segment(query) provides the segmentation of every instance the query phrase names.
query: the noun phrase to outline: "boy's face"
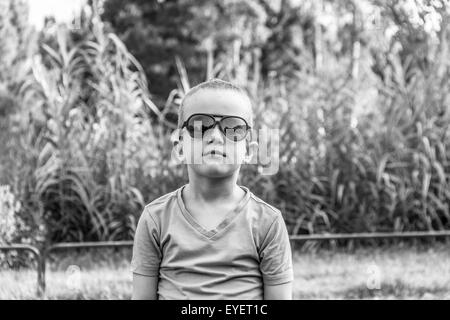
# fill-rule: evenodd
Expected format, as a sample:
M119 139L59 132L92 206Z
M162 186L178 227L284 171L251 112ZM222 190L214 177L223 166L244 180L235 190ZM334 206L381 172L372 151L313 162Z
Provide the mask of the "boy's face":
M199 175L213 178L230 176L235 173L243 162L247 152L248 142L250 131L245 138L239 141L233 141L226 137L219 129L218 123L214 127L204 132L201 138L201 132L195 132L192 138L186 128L182 129L181 133L182 139L181 143L182 151L187 162L194 172ZM220 120L222 116L236 116L245 120L251 126L252 112L250 103L242 94L230 90L218 89L201 89L186 100L184 107L183 122L187 120L191 115L202 113L200 114L216 115L215 120Z

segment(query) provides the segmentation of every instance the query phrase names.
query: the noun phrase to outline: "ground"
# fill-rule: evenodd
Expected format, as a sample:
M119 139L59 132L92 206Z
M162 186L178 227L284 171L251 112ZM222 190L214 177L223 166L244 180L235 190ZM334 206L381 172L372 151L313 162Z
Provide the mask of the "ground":
M293 255L295 276L294 289L294 299L450 299L450 244L435 244L426 247L402 246L371 248L345 249L296 250ZM52 256L47 269L47 282L46 299L129 299L131 295L131 275L129 267L130 250L122 250L103 249L89 252L69 252ZM35 269L26 269L13 271L8 269L0 269L0 299L36 299L35 293L37 276Z

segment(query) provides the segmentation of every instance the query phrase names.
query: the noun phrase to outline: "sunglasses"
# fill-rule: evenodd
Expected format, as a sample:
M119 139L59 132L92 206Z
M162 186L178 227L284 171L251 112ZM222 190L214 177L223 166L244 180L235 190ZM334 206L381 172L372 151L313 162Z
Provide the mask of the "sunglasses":
M218 124L219 129L222 134L227 138L235 142L245 139L248 133L251 128L248 124L243 118L236 116L228 116L208 114L197 113L190 116L183 124L181 128L187 127L186 128L190 136L194 138L194 133L197 132L201 133L202 139L205 133L205 132L213 128ZM220 120L216 120L216 117L220 117Z

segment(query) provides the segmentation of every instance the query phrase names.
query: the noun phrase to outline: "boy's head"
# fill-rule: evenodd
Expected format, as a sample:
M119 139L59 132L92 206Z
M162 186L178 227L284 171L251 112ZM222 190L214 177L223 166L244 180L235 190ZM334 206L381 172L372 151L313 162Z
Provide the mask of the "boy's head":
M196 174L209 177L225 177L235 173L243 162L248 161L257 146L256 142L251 141L251 129L253 125L253 114L251 101L246 91L228 82L217 79L213 79L193 87L184 97L179 110L178 127L180 131L179 140L174 142L175 152L180 159L185 162Z

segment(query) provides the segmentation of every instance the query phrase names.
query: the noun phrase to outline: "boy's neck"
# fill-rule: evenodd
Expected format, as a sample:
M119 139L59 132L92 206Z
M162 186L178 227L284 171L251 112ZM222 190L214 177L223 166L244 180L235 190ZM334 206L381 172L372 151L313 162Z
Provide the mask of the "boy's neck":
M194 199L198 201L212 203L218 201L228 200L228 201L242 197L242 193L246 193L237 185L237 172L234 176L219 178L211 178L194 175L189 178L189 183L186 187L185 191L191 199Z

